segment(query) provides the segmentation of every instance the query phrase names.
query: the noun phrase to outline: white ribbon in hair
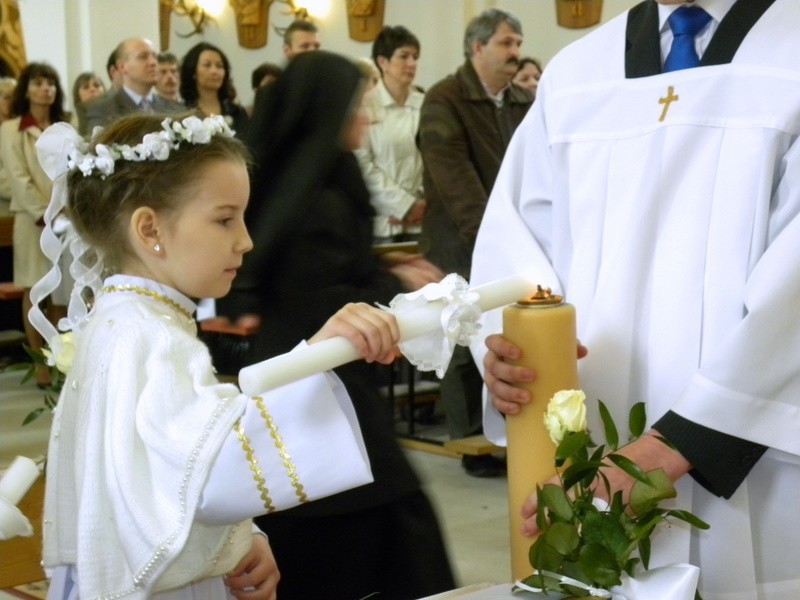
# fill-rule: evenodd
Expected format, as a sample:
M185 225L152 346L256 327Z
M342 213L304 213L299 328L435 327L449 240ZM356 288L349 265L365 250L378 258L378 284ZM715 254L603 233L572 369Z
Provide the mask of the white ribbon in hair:
M441 282L428 284L416 292L395 296L386 310L396 315L436 301L442 301L446 303L441 315L441 329L400 343L399 348L408 360L419 369L425 371L434 371L442 378L451 358L455 345L468 346L472 337L478 332L481 326L479 320L482 312L478 302L480 298L476 292L470 290L468 282L455 273L446 276Z
M87 255L89 248L75 232L64 213L67 200L67 174L70 170L69 157L85 151L87 144L70 124L59 122L47 128L41 135L36 144L39 162L44 171L53 181L53 188L50 202L44 214L44 227L40 240L41 249L54 266L31 289L32 308L29 313L29 321L42 335L55 354L60 350L60 338L56 329L41 311L39 304L58 288L62 278L59 261L65 247L69 247L72 258L70 271L75 281L70 297L67 316L58 323L60 330L74 329L85 317L88 311L82 295L85 288L90 287L95 294L102 284L101 276L102 262Z

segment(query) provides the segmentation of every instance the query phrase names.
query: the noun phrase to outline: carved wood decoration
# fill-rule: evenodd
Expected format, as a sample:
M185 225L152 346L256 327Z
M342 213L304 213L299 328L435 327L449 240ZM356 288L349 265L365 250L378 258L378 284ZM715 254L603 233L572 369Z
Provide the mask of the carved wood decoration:
M567 28L585 28L597 24L601 20L602 4L602 0L556 0L557 20L558 25Z
M350 38L356 41L368 42L374 41L381 30L383 26L385 4L385 0L346 0L349 34Z
M237 34L239 45L245 48L254 49L264 47L268 40L269 18L269 10L273 0L228 0L236 15Z
M0 58L10 70L10 75L16 78L27 63L18 4L17 0L0 0Z
M171 0L159 0L159 41L161 53L168 50L170 38L170 24L172 9L172 4Z

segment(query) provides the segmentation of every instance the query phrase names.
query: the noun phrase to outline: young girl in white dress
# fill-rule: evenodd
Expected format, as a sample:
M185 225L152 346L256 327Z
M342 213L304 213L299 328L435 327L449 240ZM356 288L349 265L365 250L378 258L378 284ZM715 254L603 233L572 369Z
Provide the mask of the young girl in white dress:
M372 481L369 465L349 398L334 374L321 374L250 399L232 385L217 382L207 349L196 337L193 299L226 295L245 254L253 247L243 221L249 194L246 151L220 117L175 120L137 114L109 126L88 146L69 125L61 124L46 130L37 146L44 169L54 180L53 198L46 214L42 248L55 265L64 248L52 231L52 222L65 210L79 233L70 243L76 282L67 317L58 326L73 336L60 335L35 308L30 316L50 344L56 364L67 372L52 428L47 467L43 563L52 580L48 598L221 598L274 599L279 572L265 536L252 530L251 516L287 508ZM399 335L393 316L362 303L340 309L307 344L337 335L348 337L367 361L389 362ZM56 266L33 289L35 297L48 293L61 277Z

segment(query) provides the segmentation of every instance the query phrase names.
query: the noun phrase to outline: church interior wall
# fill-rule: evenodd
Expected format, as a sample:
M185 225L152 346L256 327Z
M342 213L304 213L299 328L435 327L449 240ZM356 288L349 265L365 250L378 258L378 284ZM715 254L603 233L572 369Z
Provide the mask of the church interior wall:
M94 70L105 78L105 64L110 51L124 38L138 36L150 38L159 48L159 19L158 0L18 0L28 61L47 61L62 75L64 88L68 89L81 71ZM564 46L594 29L566 29L556 24L555 0L386 0L384 25L405 25L419 38L422 48L416 83L426 88L453 71L463 62L462 41L466 24L472 16L489 7L506 8L521 19L525 40L522 47L523 54L533 56L546 63ZM286 5L274 1L269 10L269 28L267 45L258 49L242 48L237 42L234 11L226 0L218 0L222 10L201 34L182 39L178 34L187 34L192 28L188 18L172 14L169 50L180 57L198 41L207 41L223 49L233 65L233 77L243 105L252 102L252 92L249 87L250 73L259 64L266 61L283 64L282 39L272 26L285 27L293 20L286 12ZM319 28L323 48L354 57L370 55L371 43L349 39L345 0L312 0L329 7L328 14L315 20ZM603 0L602 21L607 21L635 4L638 0ZM298 6L304 6L303 0L295 0Z

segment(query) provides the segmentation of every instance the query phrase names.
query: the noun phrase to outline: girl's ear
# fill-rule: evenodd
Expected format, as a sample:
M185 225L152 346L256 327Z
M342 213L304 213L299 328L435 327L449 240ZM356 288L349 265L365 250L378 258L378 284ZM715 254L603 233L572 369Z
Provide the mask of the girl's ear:
M130 220L130 226L131 242L136 251L151 254L160 254L162 248L159 234L160 222L158 215L151 207L143 206L136 209L132 214Z

